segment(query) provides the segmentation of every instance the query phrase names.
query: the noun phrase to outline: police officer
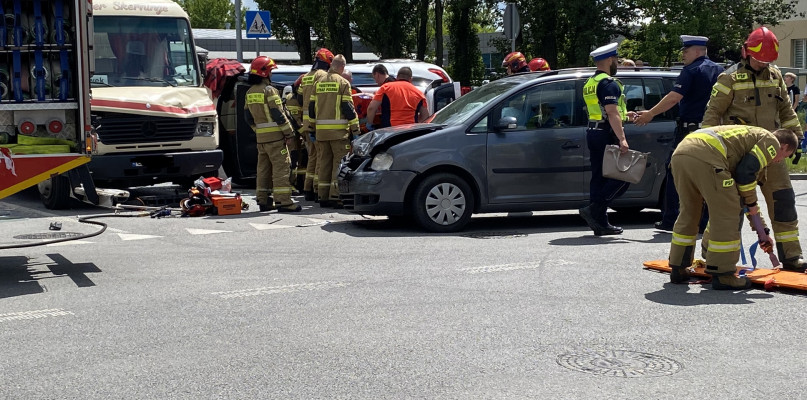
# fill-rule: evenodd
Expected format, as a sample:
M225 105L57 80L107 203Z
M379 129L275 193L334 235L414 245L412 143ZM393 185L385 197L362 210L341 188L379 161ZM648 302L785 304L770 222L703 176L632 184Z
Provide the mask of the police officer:
M277 91L271 84L271 70L277 68L273 60L265 56L259 56L251 63L248 80L251 86L246 93L245 107L252 119L252 127L256 134L258 152L256 186L256 200L261 211L267 211L275 208L280 212L293 212L300 211L301 207L291 199L292 189L289 181L290 161L286 144L294 138L293 131L283 111L281 98ZM273 194L273 199L269 196L270 188Z
M317 174L318 146L315 141L315 135L314 128L309 115L309 104L314 93L314 84L326 75L334 56L331 51L326 48L321 48L316 52L311 71L304 75L298 91L302 99L301 103L303 115L303 124L302 133L303 139L307 141L308 160L304 185L304 190L305 200L311 201L316 200L317 184Z
M309 116L316 132L316 141L319 145L318 150L318 190L319 206L324 207L342 208L339 200L338 181L339 164L341 160L350 150L352 137L360 134L358 117L355 111L352 98L350 84L345 78L341 76L346 64L345 58L340 54L333 58L330 68L325 76L315 83L315 93L309 105Z
M665 112L677 104L679 105L679 116L674 136L673 150L687 134L699 128L702 121L705 109L710 96L710 92L719 75L724 69L709 59L707 55L707 46L708 38L703 36L680 35L683 45L681 50L684 67L678 77L671 91L657 104L649 110L640 112L634 123L639 126L647 125L655 116ZM669 157L667 163L665 194L662 210L662 220L655 223L654 228L665 231L672 231L679 209L678 194L675 188L673 176L669 168Z
M518 73L529 72L531 71L529 65L526 60L526 57L520 52L511 52L505 56L502 63L502 67L506 69L506 74L509 76Z
M778 58L778 39L767 27L760 27L749 35L742 49L743 60L720 75L712 90L703 121L704 127L726 124L737 124L757 126L772 131L778 128L791 129L801 138L803 132L797 116L790 103L785 84L780 71L769 64ZM778 163L767 168L767 177L761 189L765 199L772 225L778 255L784 269L803 271L807 265L802 258L802 250L799 242L798 219L795 204L795 197L787 167L784 163ZM711 226L704 235L711 234Z
M594 59L597 70L586 82L583 89L583 96L588 114L587 143L590 154L592 175L590 185L590 205L579 210L581 216L597 236L621 234L623 229L610 224L607 217L607 208L611 201L624 193L629 185L627 182L602 177L602 164L605 147L610 144L618 144L622 153L628 152L629 148L623 128L623 121L635 118L635 112L627 112L622 83L613 77L617 71L617 42L594 49L590 54Z
M686 136L673 153L671 167L680 198L680 213L675 223L669 257L671 282L680 283L689 280L687 268L691 267L703 201L707 203L710 214L710 236L703 235L703 244L706 248L706 272L712 275L712 288L720 290L749 288L752 283L746 278L735 277L736 267L741 248L740 230L743 206L747 207L749 216L759 213L756 191L757 181L761 179L765 172L792 154L797 146L798 139L795 133L788 129L779 129L772 133L762 128L737 125L729 125L699 129ZM772 250L771 240L766 234L761 243L762 247Z

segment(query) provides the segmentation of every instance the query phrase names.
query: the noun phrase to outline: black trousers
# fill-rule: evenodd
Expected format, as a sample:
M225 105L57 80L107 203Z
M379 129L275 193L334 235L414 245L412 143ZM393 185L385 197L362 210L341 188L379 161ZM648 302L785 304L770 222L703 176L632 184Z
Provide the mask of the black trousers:
M592 205L592 213L597 222L607 226L607 217L606 213L608 205L615 199L624 194L630 184L623 181L602 177L602 166L605 147L610 144L618 144L618 140L615 134L609 129L605 130L601 129L587 129L587 143L590 153L591 168L592 174L590 185L590 201Z

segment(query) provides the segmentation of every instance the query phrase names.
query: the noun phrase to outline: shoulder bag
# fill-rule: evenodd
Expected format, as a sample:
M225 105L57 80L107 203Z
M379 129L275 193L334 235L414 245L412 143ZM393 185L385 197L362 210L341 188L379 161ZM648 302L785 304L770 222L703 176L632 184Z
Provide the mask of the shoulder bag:
M649 153L645 153L633 150L629 150L622 154L618 145L607 145L605 149L602 168L603 172L603 177L615 179L635 184L641 181L645 170Z

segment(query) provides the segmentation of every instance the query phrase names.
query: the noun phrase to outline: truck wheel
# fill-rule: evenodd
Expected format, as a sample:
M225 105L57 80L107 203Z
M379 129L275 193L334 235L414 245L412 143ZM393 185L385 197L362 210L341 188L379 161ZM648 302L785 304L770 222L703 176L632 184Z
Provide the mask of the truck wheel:
M425 178L417 187L414 192L413 217L427 231L440 233L455 232L461 230L470 220L474 204L474 196L468 183L458 176L447 173L440 173Z
M68 208L70 203L70 194L71 190L70 186L70 182L67 177L59 175L46 180L38 184L38 188L42 202L46 208L55 210Z

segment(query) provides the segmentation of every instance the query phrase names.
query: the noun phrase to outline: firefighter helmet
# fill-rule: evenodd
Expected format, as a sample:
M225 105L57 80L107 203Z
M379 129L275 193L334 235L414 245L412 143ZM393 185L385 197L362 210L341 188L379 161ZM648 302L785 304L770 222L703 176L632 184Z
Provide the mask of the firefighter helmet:
M529 62L529 66L531 71L548 71L551 69L549 64L545 59L538 57L540 58L534 58Z
M251 64L249 73L255 75L260 76L265 78L268 77L272 69L276 69L277 67L276 63L271 58L264 56L259 56L253 60Z
M502 63L502 67L508 67L509 65L511 71L515 72L523 68L528 65L525 56L520 52L511 52L505 56Z
M765 27L760 27L753 31L748 37L743 46L743 57L749 56L761 62L768 63L775 61L778 57L779 47L779 43L777 38L774 33Z
M331 64L334 58L334 56L332 52L326 48L320 48L316 53L314 58L317 60L322 61L328 64Z

